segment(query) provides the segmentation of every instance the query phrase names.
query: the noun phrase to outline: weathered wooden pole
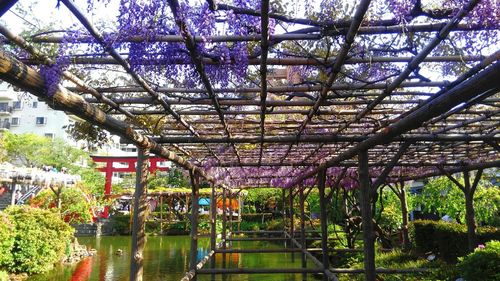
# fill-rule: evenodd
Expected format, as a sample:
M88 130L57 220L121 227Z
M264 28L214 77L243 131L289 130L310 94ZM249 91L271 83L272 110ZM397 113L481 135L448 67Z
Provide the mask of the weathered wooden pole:
M400 200L401 205L402 223L402 231L403 245L404 249L409 249L410 247L410 241L408 229L408 208L407 203L406 192L403 179L400 182L400 187L401 189L399 194L397 194Z
M290 224L290 228L289 228L291 236L294 237L294 211L293 206L294 208L293 199L294 201L293 195L293 191L291 187L289 190L289 208Z
M160 203L160 233L163 234L163 228L164 230L163 225L163 196L164 195L160 194L160 201L159 199Z
M305 212L304 203L305 199L304 192L304 187L300 186L299 196L300 202L300 219L301 237L300 235L301 241L302 250L301 255L301 264L302 268L307 268L305 251L307 249L305 233ZM305 273L302 273L302 277L303 281L307 281L307 273L303 272Z
M359 197L362 220L363 239L364 251L364 258L365 280L368 281L375 281L376 276L375 271L375 248L374 246L375 238L373 230L373 226L371 204L371 199L372 193L369 173L368 158L368 150L363 150L358 153L358 157L359 165L358 169L359 185Z
M222 198L222 237L223 241L222 245L222 249L225 250L227 246L226 242L227 238L227 220L226 203L227 193L226 189L223 189ZM225 252L222 256L222 268L226 268L226 255Z
M230 232L231 234L234 230L233 221L233 212L234 214L233 205L234 195L232 191L233 190L231 190L228 195L229 197L229 215L230 213L229 220Z
M237 230L240 231L241 221L242 217L243 205L244 204L242 198L241 193L239 193L238 196L238 226Z
M328 277L326 273L329 269L329 258L328 253L329 255L328 247L327 214L327 207L325 194L326 178L326 169L321 169L318 173L318 185L320 205L320 210L321 232L321 236L322 258L323 268L325 272L323 275L323 280L328 280Z
M294 208L293 199L294 201L293 191L291 187L289 190L289 207L290 225L290 235L293 239L295 237L294 218ZM292 251L291 256L291 261L294 262L295 260L295 255ZM289 246L292 247L293 247L293 243L290 243Z
M215 187L213 184L211 188L210 205L210 222L211 226L210 241L210 245L211 251L215 251L216 249L216 220L217 216L216 209L216 202ZM211 268L215 268L215 255L210 256L210 264ZM214 280L216 275L212 275L212 280Z
M138 148L138 152L136 172L136 185L134 195L134 208L133 215L132 238L131 254L130 273L130 281L143 281L143 250L146 242L145 229L145 224L147 213L148 204L147 195L147 180L149 169L149 150Z
M286 237L287 226L286 213L286 193L285 189L282 189L281 204L281 212L283 223L283 237ZM284 243L284 247L287 248L287 242L285 239Z
M191 188L191 214L190 218L191 222L191 230L190 234L191 238L190 253L190 260L189 269L196 271L197 260L198 246L198 211L199 189L200 179L199 175L190 170ZM192 280L196 280L196 274Z

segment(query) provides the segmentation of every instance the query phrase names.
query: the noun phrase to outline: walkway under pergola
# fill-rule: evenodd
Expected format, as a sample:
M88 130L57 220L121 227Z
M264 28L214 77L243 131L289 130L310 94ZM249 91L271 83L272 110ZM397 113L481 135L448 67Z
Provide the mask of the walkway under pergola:
M82 24L70 35L49 32L28 38L13 34L7 26L0 26L1 41L10 45L0 50L0 78L48 103L51 107L74 115L139 147L133 241L132 280L141 279L144 216L148 155L154 154L168 160L189 171L192 181L192 239L190 271L183 280L194 280L198 274L275 273L323 273L325 280L336 280L335 270L328 266L326 188L359 188L364 240L365 275L367 280L375 280L374 240L372 221L372 199L378 188L388 182L397 183L441 175L464 174L465 182L462 188L467 202L471 202L478 178L469 179L469 172L500 166L499 125L500 54L498 40L498 10L485 14L494 1L465 1L454 11L441 14L421 10L403 17L377 17L374 1L358 0L352 13L336 18L298 18L271 12L268 0L257 1L254 8L207 1L205 13L254 19L248 25L256 24L247 34L232 32L207 34L194 27L185 6L171 0L163 4L176 32L151 35L147 29L121 34L105 33L95 26L86 13L69 0L60 0ZM226 240L233 239L226 230L225 218L221 244L216 246L215 211L211 211L212 234L210 254L200 262L196 261L198 189L202 180L212 184L212 197L247 188L272 187L281 188L290 201L298 195L303 209L304 189L318 187L321 200L321 229L323 260L318 260L307 251L304 230L296 237L292 223L283 236L293 244L304 259L311 259L319 269L249 269L201 268L217 254L226 251ZM92 75L103 75L95 68L125 73L129 81L97 86L87 82ZM220 77L226 71L234 76L242 66L233 48L244 46L248 52L244 66L249 68L240 83L224 83ZM182 55L170 58L146 52L159 46L182 48ZM64 55L48 56L43 47L53 44L70 45ZM211 54L219 44L230 49L229 60ZM3 1L0 5L1 16L17 1ZM476 47L473 38L484 38L488 45ZM162 84L155 83L158 74L169 75ZM189 75L196 75L197 84L187 83ZM398 1L381 1L396 9ZM474 233L473 214L467 221ZM446 64L453 72L439 72ZM62 57L66 62L65 68L60 67ZM287 214L293 222L293 209ZM419 5L421 1L402 1ZM292 30L274 28L285 25Z

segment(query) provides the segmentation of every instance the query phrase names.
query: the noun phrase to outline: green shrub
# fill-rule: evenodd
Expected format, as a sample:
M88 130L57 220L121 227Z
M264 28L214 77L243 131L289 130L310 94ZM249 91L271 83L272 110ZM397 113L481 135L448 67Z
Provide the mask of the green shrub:
M0 270L0 281L7 281L9 280L8 273L4 271Z
M421 253L432 252L436 253L446 261L455 262L458 257L465 256L468 252L468 248L467 229L465 225L450 223L439 221L420 220L418 221L412 222L410 229L412 232L412 236L417 252ZM477 230L477 239L480 244L494 239L499 240L500 238L500 230L492 227L479 227Z
M14 237L13 226L11 222L6 214L0 211L0 268L6 268L12 265L13 262L12 249L14 245Z
M172 235L184 235L189 234L190 230L190 223L184 222L174 222L176 223L169 224L165 224L164 227L163 231L165 234Z
M131 220L130 215L115 215L111 217L110 221L112 226L113 232L119 235L128 235L131 233L130 226L130 222Z
M476 250L465 257L461 258L457 266L460 273L467 281L489 281L500 280L500 241L491 241L486 244L485 249L477 248Z
M272 220L266 223L265 229L271 231L280 231L284 229L284 221L280 219L281 220Z
M403 252L399 250L395 250L390 252L383 252L377 251L375 257L375 263L377 268L405 269L424 268L434 268L443 265L443 263L430 262L410 252ZM377 274L377 280L393 281L406 280L410 281L425 280L444 280L435 276L434 270L427 272L420 272L401 274ZM362 253L355 253L357 254L352 256L350 264L346 264L343 266L361 269L364 267ZM360 274L354 275L340 274L339 280L365 280L364 275Z
M262 230L262 226L261 223L257 222L249 221L245 221L245 220L240 223L240 230L243 231L257 231Z
M262 223L263 220L264 222L272 220L272 218L273 214L269 213L255 213L253 214L242 214L242 219L243 221L254 222L258 222Z
M161 230L161 225L159 221L146 221L145 224L145 232L150 234L153 233L159 233Z
M74 229L67 224L60 218L59 214L46 210L39 209L26 206L17 206L13 207L9 207L6 212L14 226L14 233L15 241L12 249L13 263L8 270L12 272L25 272L29 274L41 273L50 270L54 264L60 261L64 255L66 247L73 236Z

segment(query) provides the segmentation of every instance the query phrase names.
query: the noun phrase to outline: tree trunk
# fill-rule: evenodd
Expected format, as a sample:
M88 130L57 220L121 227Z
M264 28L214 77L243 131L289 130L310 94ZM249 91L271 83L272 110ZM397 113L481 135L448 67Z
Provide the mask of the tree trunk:
M470 252L473 252L477 245L476 240L476 234L475 232L476 230L475 213L473 205L473 193L469 191L465 194L466 216L467 231L468 239L468 247Z

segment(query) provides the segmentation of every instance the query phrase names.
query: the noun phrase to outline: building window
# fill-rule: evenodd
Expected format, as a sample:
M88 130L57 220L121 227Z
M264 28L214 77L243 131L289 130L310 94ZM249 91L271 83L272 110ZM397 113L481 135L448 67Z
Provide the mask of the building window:
M22 105L21 101L14 101L13 104L13 109L16 110L20 110L22 109Z
M16 117L13 117L11 120L11 126L19 126L20 124L20 118Z
M53 139L54 138L54 134L52 133L45 133L44 136L48 138Z
M45 117L36 117L36 124L39 125L45 125L47 122L47 118Z
M5 118L3 121L2 126L1 124L1 128L6 129L10 129L11 125L10 124L10 120L9 118Z
M32 104L32 108L37 108L38 106L38 102L36 101L35 100Z
M8 103L4 102L0 103L0 112L8 112L9 110L9 108Z

